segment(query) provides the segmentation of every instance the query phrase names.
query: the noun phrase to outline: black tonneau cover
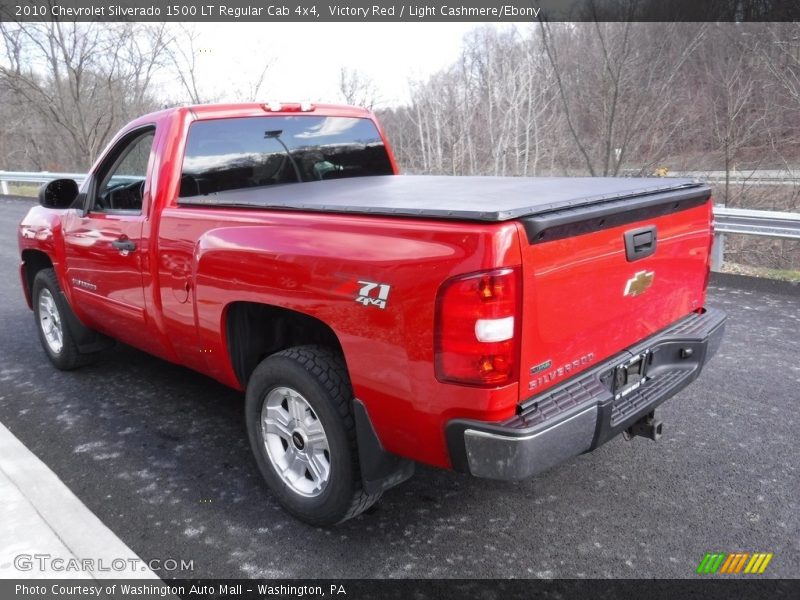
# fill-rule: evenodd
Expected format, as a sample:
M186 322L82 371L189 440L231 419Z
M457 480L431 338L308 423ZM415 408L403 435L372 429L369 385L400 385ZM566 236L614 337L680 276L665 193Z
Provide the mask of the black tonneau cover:
M620 200L654 195L664 197L676 196L709 197L709 187L691 179L641 178L544 177L535 178L446 176L373 176L234 190L203 196L180 198L178 202L181 206L213 206L382 215L497 222L598 205L619 204Z

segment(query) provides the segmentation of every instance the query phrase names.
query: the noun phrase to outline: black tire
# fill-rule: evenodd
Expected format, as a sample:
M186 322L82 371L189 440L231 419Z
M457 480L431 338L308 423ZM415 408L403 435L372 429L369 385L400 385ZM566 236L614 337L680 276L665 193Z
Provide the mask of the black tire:
M381 494L368 495L363 489L358 458L355 424L352 412L353 393L342 356L322 346L298 346L272 355L262 361L254 371L248 383L246 397L246 421L250 443L258 466L268 486L282 506L296 518L314 526L331 526L356 516L376 502ZM288 388L299 393L311 410L310 415L322 425L329 451L330 465L325 486L316 497L304 497L284 480L268 451L262 427L262 410L270 393L280 388Z
M32 289L32 299L35 322L41 344L49 359L55 367L61 370L71 370L93 361L94 355L81 354L73 334L68 324L69 319L75 318L68 303L63 295L53 268L39 270L34 279ZM55 312L58 318L58 324L61 334L61 349L54 348L52 344L48 343L42 319L43 309L41 299L44 294L52 300Z

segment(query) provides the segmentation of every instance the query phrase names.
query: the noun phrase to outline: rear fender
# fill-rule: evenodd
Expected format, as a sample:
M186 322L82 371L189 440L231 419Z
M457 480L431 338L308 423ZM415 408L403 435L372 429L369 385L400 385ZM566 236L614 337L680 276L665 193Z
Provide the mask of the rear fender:
M206 372L225 384L241 389L242 384L233 367L225 333L228 307L240 301L285 308L320 321L333 331L342 349L355 394L366 406L374 432L387 452L443 466L448 466L442 422L452 412L481 416L505 413L516 403L517 385L512 384L488 394L481 389L440 385L433 371L433 342L435 297L442 282L455 275L520 263L516 229L513 224L469 224L400 218L262 212L258 213L258 223L212 229L200 236L193 252L192 270L195 320ZM229 219L252 218L252 212L229 212Z

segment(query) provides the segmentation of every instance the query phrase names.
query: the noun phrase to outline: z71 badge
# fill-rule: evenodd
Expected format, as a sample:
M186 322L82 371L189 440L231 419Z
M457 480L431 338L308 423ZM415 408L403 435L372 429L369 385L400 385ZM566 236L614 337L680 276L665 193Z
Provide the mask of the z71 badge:
M381 309L385 309L389 296L391 286L387 284L383 284L367 281L360 281L356 282L362 286L355 301L367 306L375 306Z

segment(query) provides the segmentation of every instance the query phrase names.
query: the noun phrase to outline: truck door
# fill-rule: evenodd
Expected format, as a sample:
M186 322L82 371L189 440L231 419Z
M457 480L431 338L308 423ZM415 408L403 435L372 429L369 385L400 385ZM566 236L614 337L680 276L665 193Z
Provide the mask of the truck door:
M150 349L153 337L147 325L142 275L148 260L147 241L142 234L151 192L149 185L155 127L145 127L130 132L117 142L91 176L86 189L85 211L75 211L64 222L64 232L67 279L73 290L77 312L91 326L114 338L145 350Z

